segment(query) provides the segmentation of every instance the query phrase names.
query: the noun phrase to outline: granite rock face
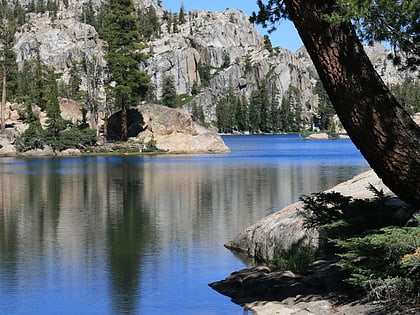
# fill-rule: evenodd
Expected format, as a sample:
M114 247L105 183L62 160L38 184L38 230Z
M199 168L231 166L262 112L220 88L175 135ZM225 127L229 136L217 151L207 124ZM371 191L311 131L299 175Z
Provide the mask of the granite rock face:
M196 105L203 109L206 123L210 123L216 120L216 105L219 98L226 96L229 89L237 96L249 99L252 93L264 82L270 90L276 90L275 98L279 105L290 87L297 89L302 97L302 104L308 104L303 108L302 117L309 117L317 112L318 98L313 89L318 79L313 65L305 49L302 48L295 52L279 47L272 48L249 21L249 17L241 11L229 9L219 12L195 11L186 12L185 23L179 24L176 32L168 30L167 11L159 1L145 0L134 0L137 9L144 10L152 6L160 23L159 36L146 40L144 52L148 57L138 66L150 75L157 100L161 97L163 75L169 75L173 77L177 94L195 96L183 107L191 112ZM98 70L106 68L105 53L105 46L94 27L82 22L82 8L89 0L70 0L65 2L60 0L56 19L48 14L28 14L29 21L17 30L14 50L17 55L17 61L21 67L24 61L36 58L38 50L42 62L56 71L63 82L68 83L70 76L70 69L85 58L94 63ZM399 81L405 76L417 77L417 73L408 73L398 70L387 57L389 52L380 44L366 48L375 68L385 81L391 84ZM106 71L98 79L99 97L105 98L104 84ZM87 79L85 73L79 73L82 79L81 90L87 90ZM92 0L93 7L98 8L104 3L100 0ZM210 72L206 78L201 70L204 64ZM29 0L18 0L24 7L29 4Z

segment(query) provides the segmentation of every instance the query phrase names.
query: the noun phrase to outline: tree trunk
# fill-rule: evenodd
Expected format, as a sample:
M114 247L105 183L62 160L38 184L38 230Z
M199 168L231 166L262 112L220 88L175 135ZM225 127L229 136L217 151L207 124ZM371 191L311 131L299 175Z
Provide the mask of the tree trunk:
M128 139L128 132L127 115L127 108L124 104L122 107L122 115L121 119L122 121L121 134L121 138L124 142L125 141Z
M5 132L5 112L6 94L6 88L7 84L6 82L7 78L7 74L6 67L7 66L3 65L2 77L2 90L1 109L1 133L4 134Z
M348 23L342 23L338 25L327 22L324 15L333 12L335 5L335 1L329 0L284 0L288 11L313 62L335 109L342 123L352 140L359 149L375 172L391 190L403 200L418 208L420 207L420 129L405 110L401 107L374 69L363 48L352 25Z

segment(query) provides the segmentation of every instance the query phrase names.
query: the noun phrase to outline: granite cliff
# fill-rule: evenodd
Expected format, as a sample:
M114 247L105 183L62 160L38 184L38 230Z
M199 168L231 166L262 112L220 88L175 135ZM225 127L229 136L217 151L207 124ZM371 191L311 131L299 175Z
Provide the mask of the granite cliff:
M235 95L249 99L252 92L256 90L261 82L265 80L269 90L276 90L275 96L280 104L285 93L292 87L299 90L304 106L302 115L317 112L318 98L313 89L318 78L311 61L304 48L294 53L280 47L272 48L266 38L261 36L243 12L233 9L227 9L221 12L191 11L186 14L185 21L177 26L176 31L171 30L167 16L169 14L159 1L145 0L135 0L135 4L140 12L153 8L160 25L159 35L153 36L145 42L145 52L148 56L140 66L146 73L150 75L156 99L161 97L163 75L173 76L176 89L178 95L186 95L183 107L191 112L196 105L203 109L205 122L211 123L216 120L216 102L231 89ZM106 69L104 44L93 25L83 23L83 7L90 3L98 11L103 1L70 0L58 2L58 11L54 16L49 12L27 14L27 22L17 30L14 49L17 55L17 64L22 65L24 61L35 58L38 52L44 64L55 69L62 81L68 82L71 69L85 58L89 60L94 60L98 68ZM378 44L366 49L376 69L386 82L393 83L400 81L406 75L417 75L401 72L387 59L388 51L382 46ZM105 98L103 84L105 73L98 80L98 93L102 103ZM204 78L201 69L203 65L210 71L208 78ZM80 72L82 79L81 88L86 89L86 76ZM30 5L28 0L19 0L23 7Z

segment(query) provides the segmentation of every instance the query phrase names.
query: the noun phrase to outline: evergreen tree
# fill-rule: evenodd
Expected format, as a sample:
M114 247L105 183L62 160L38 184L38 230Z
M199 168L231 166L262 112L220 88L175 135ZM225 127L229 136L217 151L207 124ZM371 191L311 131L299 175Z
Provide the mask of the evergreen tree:
M228 133L232 132L232 126L229 118L230 114L229 103L227 98L222 98L217 102L216 109L216 114L218 131L222 133Z
M270 118L269 116L270 128L271 132L275 133L279 132L280 128L280 108L278 100L278 92L277 88L273 83L273 87L271 92L270 111Z
M178 25L179 21L178 23L178 16L177 14L173 14L172 27L172 33L177 33L179 32Z
M164 75L162 79L162 92L161 101L163 105L173 108L177 108L177 96L175 84L173 77L170 75Z
M32 71L33 75L33 89L32 87L33 95L32 100L40 106L41 110L45 110L46 105L45 100L46 95L48 95L48 91L46 91L46 87L47 75L48 70L44 64L43 66L41 59L39 49L39 45L36 51L36 57L34 62Z
M318 95L318 118L316 124L321 130L329 130L331 126L330 127L331 118L335 115L335 111L331 102L320 80L317 80L313 93Z
M290 91L288 91L284 96L282 100L281 107L279 113L280 126L280 130L284 133L292 131L293 127L293 118L291 102Z
M204 87L207 87L209 85L211 77L211 68L209 65L205 64L200 60L197 66L197 70L200 77L201 83Z
M298 89L294 87L290 87L289 90L290 90L290 94L289 95L291 104L291 108L293 115L293 123L292 130L290 131L297 132L301 131L303 127L302 124L302 98L300 93Z
M273 49L271 41L268 35L264 35L264 46L271 54L273 51Z
M5 105L7 98L7 91L11 96L16 92L17 76L17 68L15 60L16 58L15 54L13 50L14 37L16 26L11 16L7 18L2 19L0 26L0 51L1 73L1 80L2 84L1 93L2 94L1 101L1 132L4 133L5 129L5 118L4 114L5 110ZM6 15L7 11L2 11Z
M260 94L258 90L254 90L251 94L249 114L249 131L252 133L259 132L260 130L261 118L261 103Z
M234 130L238 130L238 123L236 119L236 113L237 99L234 94L233 86L229 86L226 96L222 98L217 102L216 109L217 126L220 132L225 133L230 133Z
M46 5L45 0L36 0L35 8L35 12L38 13L45 13L46 9Z
M242 100L239 98L236 99L235 118L237 123L237 127L239 132L244 132L249 130L249 122L248 107L248 103L245 97Z
M82 11L82 12L80 21L87 24L94 26L97 31L100 32L100 23L97 23L101 20L97 18L97 13L94 7L92 0L87 1L89 2L83 4Z
M51 1L53 0L48 0L47 2L46 9L49 13L51 17L56 18L57 16L58 7L57 0Z
M179 11L179 24L184 24L186 23L185 14L185 9L183 4L182 3Z
M34 13L36 11L35 6L35 0L30 0L26 8L28 13Z
M98 120L99 90L99 86L101 82L103 74L103 69L98 59L95 55L88 59L88 56L85 56L83 66L84 64L84 72L86 76L86 80L87 90L84 96L84 102L85 104L84 109L84 113L90 112L91 116L90 124L92 128L97 128Z
M153 36L158 37L160 36L160 32L161 28L158 16L154 7L150 6L143 11L145 12L139 11L138 13L141 32L142 36L147 39L151 39Z
M201 124L204 124L205 120L204 112L202 106L198 104L194 104L192 108L192 116L193 120Z
M269 102L270 104L266 81L262 80L259 84L258 89L259 94L260 110L260 121L259 128L261 132L266 133L270 132L270 116L269 111L270 107Z
M45 132L42 128L40 120L38 116L34 113L32 109L32 105L28 102L26 104L26 114L24 122L28 124L28 128L19 136L17 137L16 142L16 147L19 152L27 151L33 149L43 149L45 145Z
M59 137L59 133L64 127L64 121L61 116L61 112L58 97L58 91L56 75L52 69L49 69L47 78L46 87L48 91L45 95L45 102L46 106L45 108L47 116L47 128L54 141Z
M395 84L391 86L391 91L397 99L400 104L411 114L415 113L420 112L420 81L416 80L413 80L406 78L401 83Z
M167 12L166 10L164 13L164 15L163 19L167 21L167 29L168 33L171 33L172 31L173 18L172 14Z
M138 66L144 57L139 51L142 49L139 21L135 9L133 2L130 0L110 0L107 5L104 17L104 25L103 36L107 43L108 52L106 57L111 79L116 84L109 86L112 96L115 108L122 110L122 121L121 140L127 140L128 131L127 120L127 109L139 103L145 96L149 87L150 79L146 73L140 70Z
M70 73L69 85L67 88L66 86L68 98L78 101L80 100L82 95L81 94L80 88L82 81L81 77L80 76L80 64L75 63L72 67L71 66Z

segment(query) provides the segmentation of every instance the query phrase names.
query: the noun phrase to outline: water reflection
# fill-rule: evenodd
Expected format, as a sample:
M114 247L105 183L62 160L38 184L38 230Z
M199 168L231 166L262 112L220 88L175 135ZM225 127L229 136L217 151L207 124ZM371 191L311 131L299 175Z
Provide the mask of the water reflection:
M45 313L86 314L92 313L113 314L147 314L177 309L182 314L195 314L198 308L208 314L240 314L241 309L207 287L207 283L220 279L235 270L243 267L243 263L221 246L243 229L264 216L297 199L301 194L325 189L364 170L367 166L360 157L357 163L327 165L320 163L274 162L269 158L263 163L255 157L249 160L238 157L234 155L181 157L97 157L25 160L6 158L0 160L0 313ZM345 149L354 153L354 147Z

